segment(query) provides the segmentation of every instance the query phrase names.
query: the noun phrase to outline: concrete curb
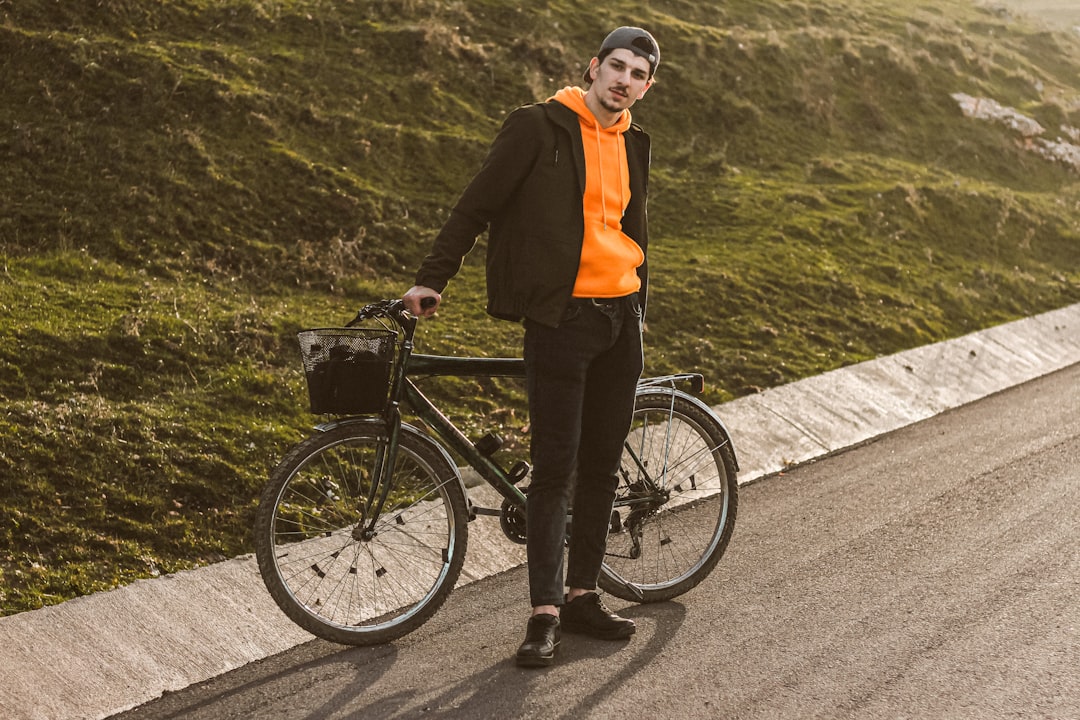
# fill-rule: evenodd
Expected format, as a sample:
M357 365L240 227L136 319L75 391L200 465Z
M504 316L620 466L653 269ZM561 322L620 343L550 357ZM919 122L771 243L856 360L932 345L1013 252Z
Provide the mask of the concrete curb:
M59 720L67 718L102 718L290 648L312 638L282 615L263 587L253 557L245 556L196 570L134 584L43 609L0 618L0 666L5 670L0 686L0 715L10 720ZM717 409L732 433L742 469L739 480L745 483L866 440L1046 374L1080 362L1080 308L1079 304L944 342L865 362L727 403ZM460 585L524 563L524 548L507 542L494 519L483 518L470 525L470 548ZM488 487L473 488L469 492L480 505L498 506Z

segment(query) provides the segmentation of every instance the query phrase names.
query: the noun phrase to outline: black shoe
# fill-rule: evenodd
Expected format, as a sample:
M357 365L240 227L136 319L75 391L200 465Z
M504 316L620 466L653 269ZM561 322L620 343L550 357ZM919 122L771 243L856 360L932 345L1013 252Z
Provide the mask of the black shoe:
M527 667L543 667L551 665L554 659L554 654L561 640L560 617L549 614L539 614L531 617L528 622L525 640L518 650L516 656L516 662L518 666Z
M561 611L561 622L567 631L585 634L601 639L615 640L628 638L635 633L636 627L633 621L619 616L607 609L596 592L589 592L563 604Z

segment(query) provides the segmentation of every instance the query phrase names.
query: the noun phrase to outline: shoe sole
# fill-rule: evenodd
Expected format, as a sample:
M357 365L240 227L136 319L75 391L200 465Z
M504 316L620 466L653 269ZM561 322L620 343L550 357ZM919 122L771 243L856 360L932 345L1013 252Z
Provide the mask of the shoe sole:
M524 657L518 656L516 659L516 665L519 667L533 668L538 667L547 667L552 665L554 661L554 655L549 656L536 656Z
M615 629L611 631L601 632L595 630L587 625L579 625L562 621L562 629L568 632L587 635L597 639L606 640L618 640L627 639L636 633L636 627L632 625L625 629Z
M555 652L556 653L560 644L556 643L553 652L549 655L516 655L516 664L520 667L547 667L553 664Z

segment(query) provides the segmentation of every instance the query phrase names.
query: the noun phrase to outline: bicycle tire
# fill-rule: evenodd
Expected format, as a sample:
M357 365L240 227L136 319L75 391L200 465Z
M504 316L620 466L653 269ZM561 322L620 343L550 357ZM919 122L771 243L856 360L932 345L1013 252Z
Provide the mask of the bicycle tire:
M456 471L438 445L410 425L402 426L390 491L372 536L365 536L377 453L386 447L387 435L382 423L347 423L306 439L293 448L274 470L261 496L255 523L255 542L259 571L274 601L292 621L318 637L345 645L372 645L394 640L422 626L445 601L459 577L467 546L467 500Z
M599 579L600 588L617 597L635 602L657 602L671 599L688 591L707 578L725 552L733 531L738 502L736 465L731 442L722 424L707 408L674 389L652 388L638 392L632 427L625 446L604 566ZM646 473L667 497L663 503L642 501L642 480Z

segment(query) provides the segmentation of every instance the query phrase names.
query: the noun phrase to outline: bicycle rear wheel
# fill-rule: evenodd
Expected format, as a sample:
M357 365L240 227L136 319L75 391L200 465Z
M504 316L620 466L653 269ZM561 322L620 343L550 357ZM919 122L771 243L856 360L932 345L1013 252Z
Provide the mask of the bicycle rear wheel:
M638 394L632 427L625 444L605 563L598 584L610 594L630 601L651 602L667 600L687 592L707 577L724 553L732 533L736 514L738 490L734 454L726 431L709 410L674 389L653 388Z
M341 644L363 645L387 642L418 628L438 609L452 590L460 572L467 546L467 503L457 473L436 445L409 425L402 428L388 495L375 522L371 522L382 487L377 487L377 465L386 450L387 434L381 423L349 423L311 437L297 445L274 470L260 500L255 525L255 543L259 570L271 595L288 617L316 636Z

